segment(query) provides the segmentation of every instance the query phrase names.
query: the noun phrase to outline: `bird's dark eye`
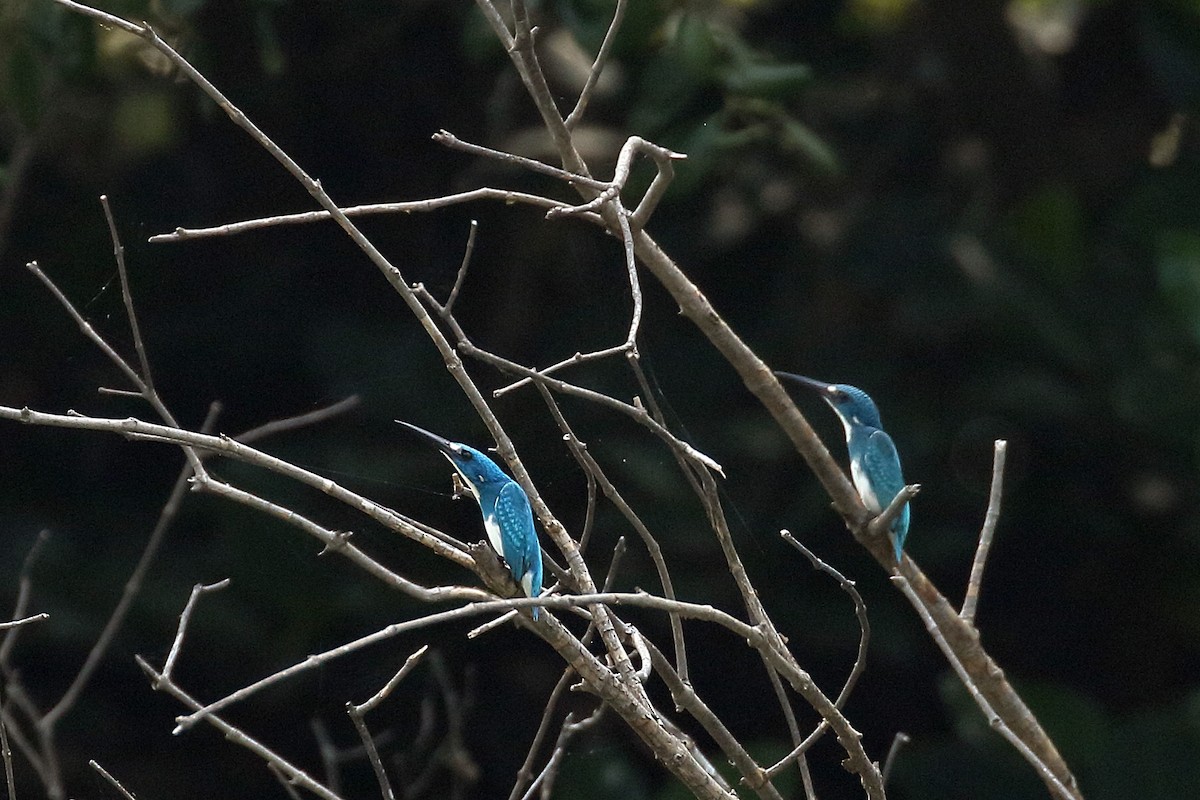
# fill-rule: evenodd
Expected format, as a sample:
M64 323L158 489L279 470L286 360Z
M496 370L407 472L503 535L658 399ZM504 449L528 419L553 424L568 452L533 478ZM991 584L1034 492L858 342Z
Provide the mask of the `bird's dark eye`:
M469 461L473 460L474 456L470 451L463 450L460 454L464 461Z

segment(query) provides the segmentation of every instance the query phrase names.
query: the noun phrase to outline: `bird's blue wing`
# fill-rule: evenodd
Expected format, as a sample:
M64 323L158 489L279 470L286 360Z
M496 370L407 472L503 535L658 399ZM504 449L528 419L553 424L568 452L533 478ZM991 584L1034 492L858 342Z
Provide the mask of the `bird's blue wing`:
M876 496L881 505L881 511L885 509L905 485L898 454L890 435L878 429L871 433L862 456L864 471L868 474L875 489ZM900 561L904 540L908 531L910 517L909 504L905 505L891 526L894 537L894 545L897 561Z
M536 597L542 590L542 565L540 548L528 499L524 491L516 482L510 481L499 492L495 507L495 515L500 531L504 557L514 578L530 597ZM533 614L536 620L537 614L536 607Z

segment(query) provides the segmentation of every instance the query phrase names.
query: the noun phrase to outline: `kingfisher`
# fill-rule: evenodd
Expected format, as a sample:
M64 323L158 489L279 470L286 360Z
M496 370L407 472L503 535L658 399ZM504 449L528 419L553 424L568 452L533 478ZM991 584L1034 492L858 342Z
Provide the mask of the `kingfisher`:
M882 513L905 485L896 448L890 436L884 431L876 405L867 393L856 387L844 384L829 384L796 374L775 371L776 376L817 391L838 415L845 429L853 483L865 507L877 515ZM901 560L910 520L909 506L906 502L891 525L891 536L897 563Z
M513 578L528 597L536 597L543 590L541 553L528 497L520 485L506 474L485 454L467 445L450 441L410 423L394 420L435 445L449 461L481 508L488 541L494 550L506 563ZM539 618L539 608L532 607L532 616L535 621Z

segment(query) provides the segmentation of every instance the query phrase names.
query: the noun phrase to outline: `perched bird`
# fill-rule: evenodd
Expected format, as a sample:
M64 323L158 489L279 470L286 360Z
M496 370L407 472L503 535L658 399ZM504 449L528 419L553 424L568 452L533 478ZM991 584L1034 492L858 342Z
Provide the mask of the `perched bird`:
M776 372L776 376L817 391L839 416L845 429L853 483L867 509L878 515L883 512L905 485L897 451L891 438L882 428L879 413L872 399L863 390L844 384L829 384L791 373ZM897 563L901 560L903 547L910 523L909 505L906 503L891 525L892 540Z
M409 423L395 421L432 443L445 455L480 506L489 543L507 564L513 578L521 587L526 596L535 597L543 590L541 553L528 498L524 490L483 453L469 446L451 441ZM535 606L531 611L534 621L539 618L539 609Z

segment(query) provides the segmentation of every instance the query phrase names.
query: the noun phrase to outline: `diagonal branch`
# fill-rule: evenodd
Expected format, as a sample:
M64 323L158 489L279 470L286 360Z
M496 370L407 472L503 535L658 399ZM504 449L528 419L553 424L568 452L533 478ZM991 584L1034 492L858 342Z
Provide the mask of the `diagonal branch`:
M623 21L628 4L627 0L616 0L616 6L608 29L602 42L584 85L573 109L564 121L565 127L569 130L573 129L582 118L597 83L602 73L618 31Z

